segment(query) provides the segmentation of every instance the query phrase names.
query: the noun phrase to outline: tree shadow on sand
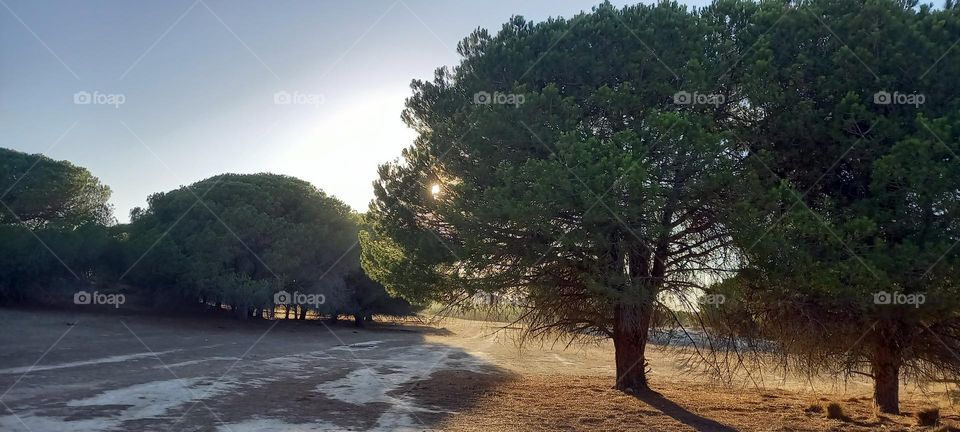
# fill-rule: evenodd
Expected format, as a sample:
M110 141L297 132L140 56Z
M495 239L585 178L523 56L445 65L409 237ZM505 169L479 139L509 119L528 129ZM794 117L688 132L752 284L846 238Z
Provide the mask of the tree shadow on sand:
M699 431L722 432L737 432L737 429L723 424L714 420L704 417L692 412L668 399L661 394L653 391L632 394L632 396L658 410L664 414L678 421Z

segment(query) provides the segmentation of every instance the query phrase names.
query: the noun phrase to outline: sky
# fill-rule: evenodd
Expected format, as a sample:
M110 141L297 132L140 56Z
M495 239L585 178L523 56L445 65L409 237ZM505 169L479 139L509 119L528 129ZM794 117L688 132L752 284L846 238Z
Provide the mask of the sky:
M399 118L412 79L430 79L438 66L458 64L457 42L480 26L495 31L514 14L538 21L554 16L570 17L580 11L589 11L600 0L448 1L409 0L363 1L228 1L224 0L92 1L0 0L0 146L68 161L87 168L114 190L111 200L119 222L128 222L130 208L145 205L148 194L175 189L217 174L272 172L300 177L362 212L368 208L378 165L397 158L416 136Z

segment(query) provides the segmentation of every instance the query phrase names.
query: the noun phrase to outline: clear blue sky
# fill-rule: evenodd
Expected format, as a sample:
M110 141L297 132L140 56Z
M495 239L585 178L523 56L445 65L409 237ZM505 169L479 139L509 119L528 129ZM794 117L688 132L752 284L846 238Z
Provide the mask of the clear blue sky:
M118 220L127 221L130 208L144 205L149 193L170 190L219 173L275 172L301 177L363 212L367 208L378 164L395 158L415 137L398 118L412 78L430 78L436 67L457 63L456 43L478 26L496 31L512 14L540 21L550 16L570 16L595 5L599 0L451 1L227 1L223 0L87 1L0 0L0 146L67 160L86 167L112 188ZM74 104L76 93L123 95L123 105ZM284 91L300 97L297 104L276 104L275 94Z

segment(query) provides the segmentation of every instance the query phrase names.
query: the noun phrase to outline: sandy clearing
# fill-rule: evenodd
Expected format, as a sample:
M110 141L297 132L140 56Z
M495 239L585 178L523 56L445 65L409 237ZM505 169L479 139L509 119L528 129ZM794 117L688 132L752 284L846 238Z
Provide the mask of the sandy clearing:
M123 317L128 327L150 347L157 347L163 362L142 353L143 346L114 316L87 316L49 354L39 367L24 375L0 373L0 390L14 386L1 401L10 408L0 411L0 430L5 432L122 431L353 431L486 430L545 431L549 430L778 431L815 431L918 430L909 416L875 417L870 407L868 382L837 382L823 376L811 382L767 373L759 385L746 381L727 386L686 368L680 351L650 351L650 377L659 395L632 396L613 390L612 347L606 341L568 347L561 343L530 343L520 346L516 332L500 331L497 323L449 320L434 326L386 325L363 331L348 325L329 327L310 322L250 323L212 319ZM76 317L64 312L0 310L0 318L14 333L0 334L0 369L13 370L35 361ZM904 409L909 412L930 405L941 406L946 422L960 422L944 390L926 394L905 385ZM850 421L831 420L804 410L812 403L821 403L839 401L851 417Z

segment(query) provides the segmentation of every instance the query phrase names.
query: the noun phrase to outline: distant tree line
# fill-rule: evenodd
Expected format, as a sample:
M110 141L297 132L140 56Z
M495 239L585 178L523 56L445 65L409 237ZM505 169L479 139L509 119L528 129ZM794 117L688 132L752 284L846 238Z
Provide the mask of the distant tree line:
M414 313L414 307L404 300L390 296L382 286L365 275L359 264L359 233L364 219L342 202L299 179L275 174L220 175L165 193L150 195L147 207L132 210L130 224L116 224L109 203L110 189L85 169L66 162L0 148L0 224L0 304L59 304L72 301L72 292L92 289L121 294L145 307L163 310L228 310L240 318L294 318L321 317L334 320L341 315L352 315L360 326L377 314L402 315Z

